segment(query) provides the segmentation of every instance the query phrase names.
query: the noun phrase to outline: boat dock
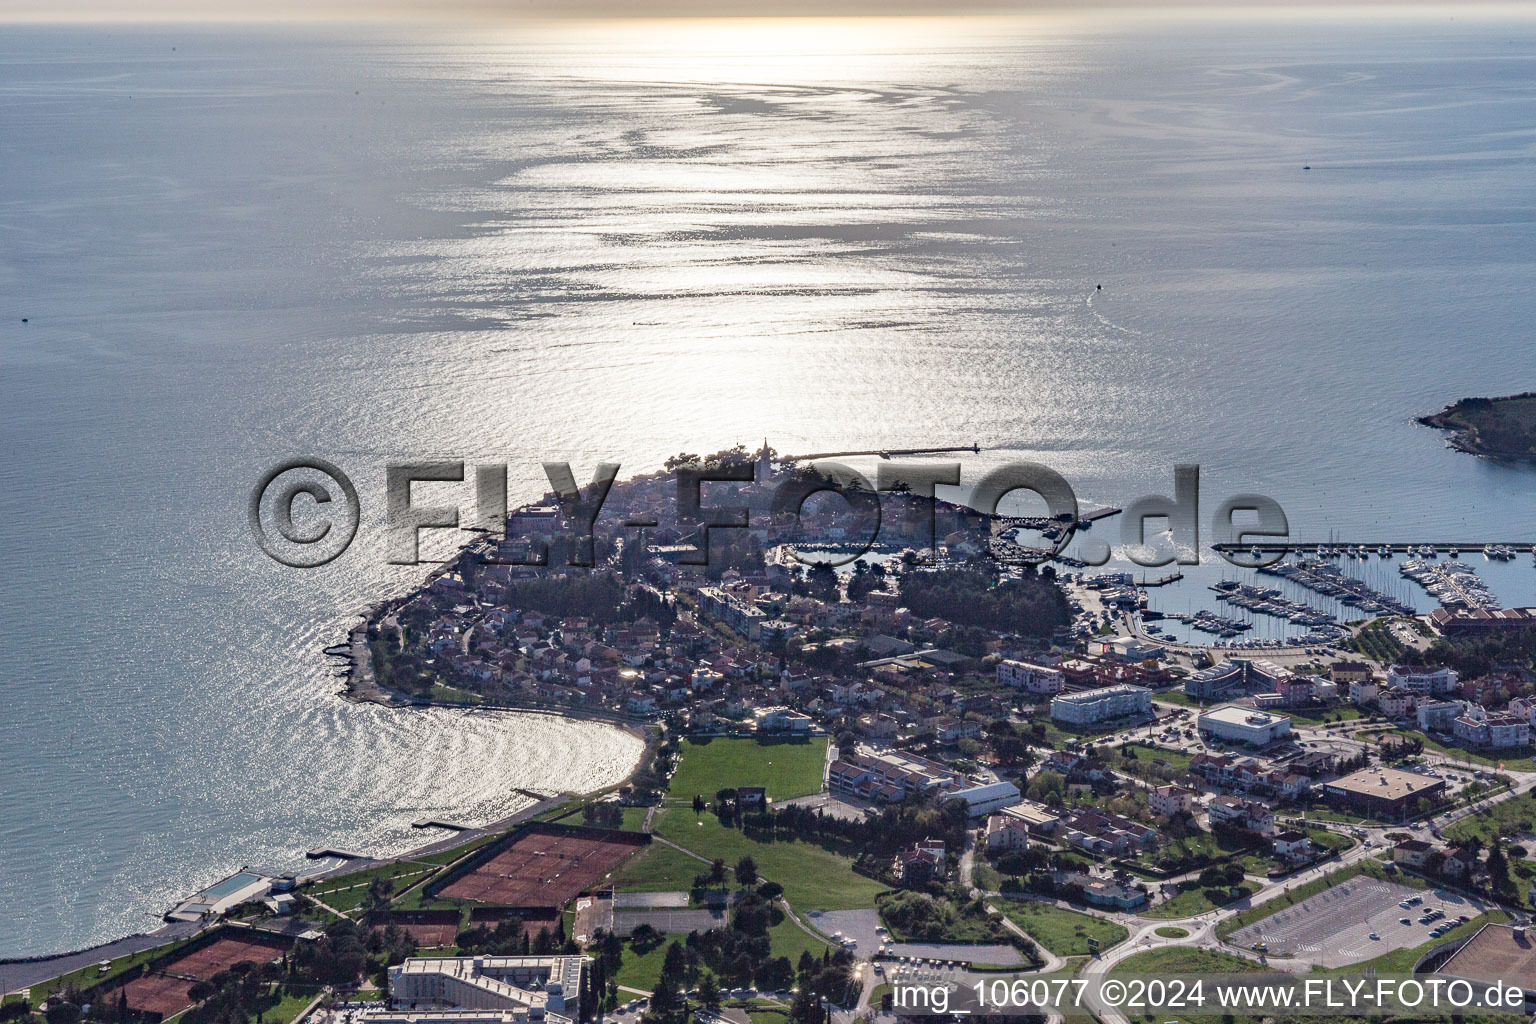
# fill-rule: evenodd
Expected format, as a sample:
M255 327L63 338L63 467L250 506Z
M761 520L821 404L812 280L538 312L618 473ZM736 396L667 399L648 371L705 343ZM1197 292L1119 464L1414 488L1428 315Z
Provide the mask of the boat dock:
M1463 541L1365 542L1288 542L1219 543L1212 545L1212 549L1221 553L1242 553L1256 550L1263 554L1310 553L1322 548L1341 556L1349 548L1362 549L1367 555L1374 556L1383 549L1395 554L1412 554L1425 547L1431 547L1442 553L1456 550L1462 555L1482 554L1484 547L1503 547L1518 553L1536 553L1536 544L1530 541L1518 542Z
M352 851L329 848L318 848L307 851L305 855L307 859L315 860L331 858L346 860L367 860L371 859L368 855Z

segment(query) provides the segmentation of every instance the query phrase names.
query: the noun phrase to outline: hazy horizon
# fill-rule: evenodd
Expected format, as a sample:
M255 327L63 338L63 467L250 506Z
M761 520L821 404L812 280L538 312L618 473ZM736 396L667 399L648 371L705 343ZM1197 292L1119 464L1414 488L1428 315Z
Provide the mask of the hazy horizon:
M9 0L0 3L0 23L71 24L243 23L280 24L525 21L534 20L690 18L699 19L883 17L978 17L1045 14L1087 17L1100 13L1206 18L1278 17L1287 20L1360 16L1442 17L1471 19L1536 15L1536 3L1512 1L1458 5L1435 0L1335 0L1296 5L1277 0L1258 0L1235 7L1212 0L1166 3L1156 0L1101 0L1087 7L1064 0L970 0L958 5L922 0L839 0L829 3L806 0L783 0L723 3L700 0L653 0L642 5L613 0L460 0L426 6L418 0L335 0L320 4L291 0L257 4L212 4L204 0L156 0L150 3L131 3L126 0Z

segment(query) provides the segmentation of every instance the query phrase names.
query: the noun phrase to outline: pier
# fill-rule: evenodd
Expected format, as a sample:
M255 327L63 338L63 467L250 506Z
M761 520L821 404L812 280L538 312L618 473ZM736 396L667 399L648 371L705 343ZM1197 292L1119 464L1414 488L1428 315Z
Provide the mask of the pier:
M315 860L331 858L346 860L367 860L371 859L368 855L356 852L330 848L318 848L307 851L305 855L307 859Z
M1242 553L1256 550L1263 554L1310 553L1322 547L1342 556L1345 548L1365 549L1366 554L1374 556L1383 548L1394 554L1410 554L1423 547L1433 547L1442 553L1456 548L1462 555L1481 554L1484 548L1490 546L1501 546L1517 553L1536 553L1536 543L1529 541L1520 542L1472 541L1443 541L1387 542L1371 541L1283 542L1219 543L1212 545L1212 549L1220 553Z
M421 829L436 828L449 831L460 832L474 831L476 827L443 819L424 818L411 822L411 828Z
M815 453L806 455L787 455L778 457L785 462L800 462L842 457L856 457L875 456L888 460L895 457L929 455L963 452L980 453L979 444L973 442L970 446L960 446L870 450Z
M1123 509L1115 507L1104 507L1079 515L1077 522L1079 527L1086 527L1099 520L1121 514Z

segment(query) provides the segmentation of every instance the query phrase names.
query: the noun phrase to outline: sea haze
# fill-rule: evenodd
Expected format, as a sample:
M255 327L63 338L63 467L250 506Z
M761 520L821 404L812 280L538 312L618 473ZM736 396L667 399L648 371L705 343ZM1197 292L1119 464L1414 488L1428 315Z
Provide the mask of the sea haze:
M1006 459L1035 458L1065 473L1085 500L1116 504L1171 489L1174 463L1202 464L1206 510L1240 490L1273 495L1304 538L1533 537L1536 473L1456 454L1411 419L1459 397L1534 388L1536 35L1530 26L1422 15L1408 22L984 21L594 24L406 36L187 29L8 28L0 38L0 698L0 956L58 951L149 928L175 900L245 864L296 865L314 845L396 852L420 841L407 823L432 814L486 821L523 805L514 787L582 790L621 779L640 752L637 739L604 726L519 716L390 711L342 702L323 654L365 605L422 577L385 566L379 529L384 462L404 456L510 460L516 498L539 494L541 459L651 470L670 454L769 440L786 452L980 442L965 479ZM249 489L270 465L294 455L322 455L353 474L366 514L354 548L321 571L286 570L258 553L244 521ZM1178 611L1204 602L1218 563L1155 599ZM1507 603L1531 602L1536 576L1524 559L1496 582Z

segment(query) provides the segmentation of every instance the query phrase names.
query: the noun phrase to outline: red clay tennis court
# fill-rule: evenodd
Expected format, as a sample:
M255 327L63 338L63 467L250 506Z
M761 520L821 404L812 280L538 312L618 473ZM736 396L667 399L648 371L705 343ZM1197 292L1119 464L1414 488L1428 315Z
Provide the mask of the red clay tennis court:
M642 848L636 836L600 831L585 832L529 830L485 862L443 888L438 895L491 904L519 906L562 906Z
M123 987L128 1005L132 1010L169 1016L191 1005L192 1001L188 994L191 983L183 979L160 974L145 974L130 981ZM114 992L108 998L109 1005L117 999Z
M382 930L392 925L411 936L421 948L452 946L456 943L460 922L460 912L456 910L389 910L371 912L365 920L369 927Z
M160 967L164 973L205 980L239 962L268 963L279 959L289 944L280 937L255 934L248 936L233 936L226 934L207 945Z

